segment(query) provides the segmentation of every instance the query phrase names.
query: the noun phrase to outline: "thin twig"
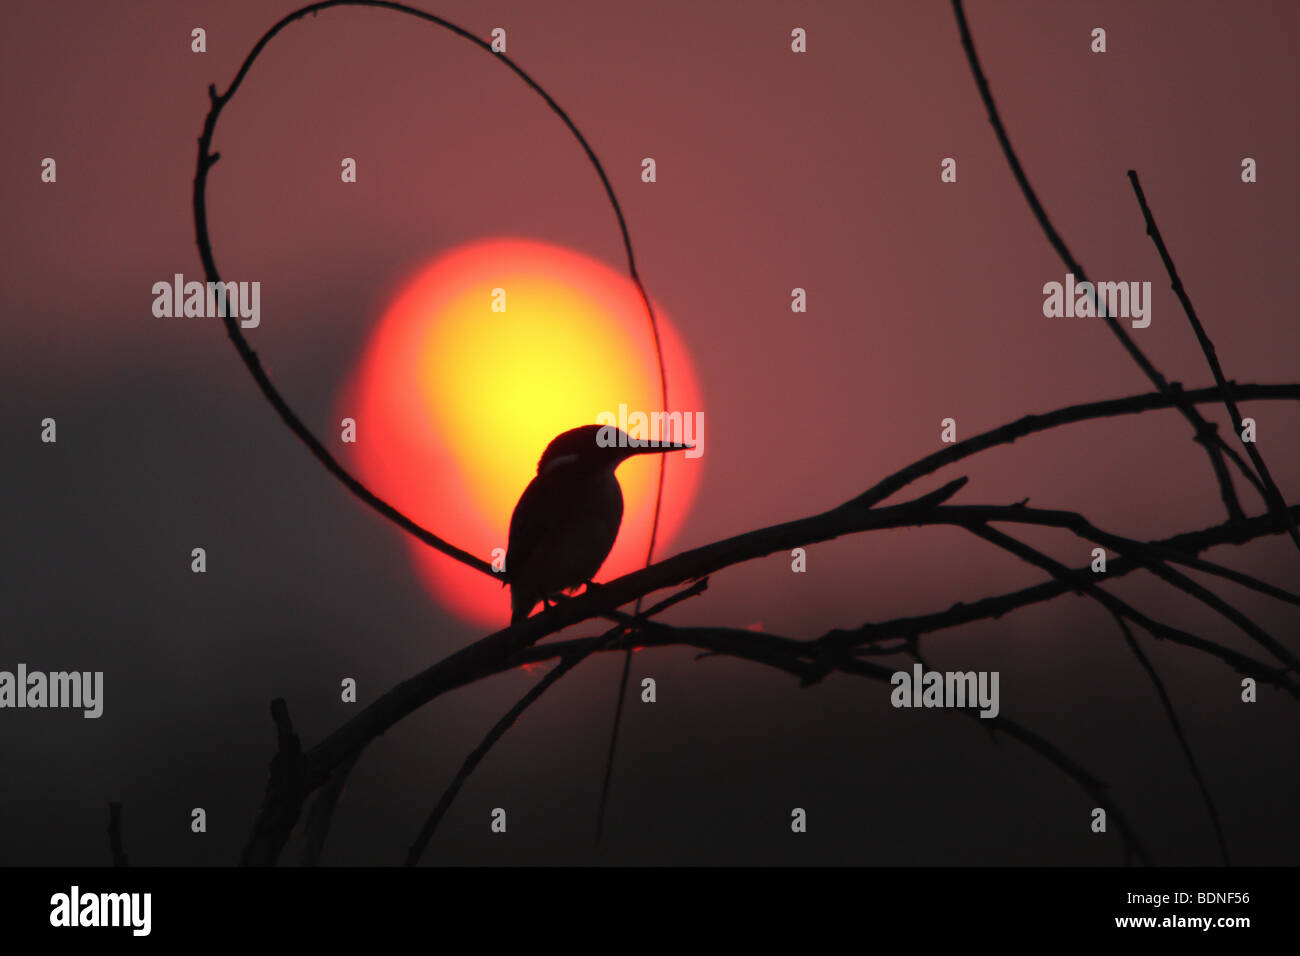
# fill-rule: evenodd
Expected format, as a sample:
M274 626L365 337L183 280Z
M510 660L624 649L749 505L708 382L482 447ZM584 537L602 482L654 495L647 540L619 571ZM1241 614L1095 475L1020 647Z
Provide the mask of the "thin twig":
M516 703L491 729L482 741L467 757L455 778L444 792L409 849L405 861L407 867L418 863L434 833L462 787L493 746L519 718L525 710L562 677L593 653L608 648L617 642L628 630L674 605L707 590L708 579L704 578L679 592L662 600L630 621L617 624L598 639L592 647L566 656Z
M1116 549L1133 557L1154 574L1208 606L1236 625L1295 672L1300 673L1300 661L1284 646L1243 614L1208 589L1172 568L1163 560L1182 561L1190 565L1217 568L1168 548L1152 548L1141 542L1102 531L1081 515L1073 512L1053 511L1017 506L1010 509L994 506L947 506L936 513L944 517L953 517L960 524L966 519L978 522L995 520L1049 527L1066 528L1087 539ZM1268 587L1261 582L1257 582L1261 588Z
M957 522L968 531L1047 571L1073 588L1095 598L1111 611L1122 615L1145 629L1155 637L1167 639L1219 658L1239 672L1286 689L1295 699L1300 699L1300 687L1281 670L1267 666L1246 655L1191 633L1148 617L1130 604L1098 586L1089 574L1075 572L1014 538L979 521Z
M485 737L466 758L450 786L446 789L409 848L404 862L404 866L413 866L418 862L433 834L463 785L492 747L517 720L524 711L562 677L575 667L584 657L575 655L563 659L525 694L491 729ZM611 629L615 632L621 632L623 625Z
M942 467L996 446L1013 443L1019 438L1068 424L1176 407L1182 403L1202 404L1221 400L1222 391L1214 387L1185 391L1176 383L1172 383L1170 392L1142 393L1122 398L1072 405L1041 414L1031 414L999 427L946 446L884 478L851 502L856 506L871 507L918 479L937 471ZM1262 385L1229 383L1228 388L1237 400L1300 400L1300 384Z
M1226 381L1214 345L1203 328L1151 212L1135 170L1127 172L1144 217L1147 233L1154 243L1170 279L1172 288L1181 303L1221 392L1224 403L1235 429L1242 429L1242 417ZM1285 501L1254 442L1243 442L1263 484L1265 500L1270 509L1283 516L1287 523L1287 529L1295 545L1300 549L1300 531L1287 512Z
M109 822L107 828L113 867L128 867L128 862L123 844L121 828L121 814L122 806L120 802L109 801Z
M1189 768L1199 789L1211 820L1223 865L1230 866L1228 845L1219 814L1207 784L1200 770L1176 713L1171 697L1154 666L1140 647L1131 629L1122 616L1111 610L1112 616L1120 628L1130 649L1154 685Z
M294 731L285 700L276 697L271 703L271 714L277 733L277 751L271 762L268 781L261 808L253 830L241 856L241 866L273 866L297 823L309 789L306 783L306 765L298 736Z
M1052 599L1073 589L1072 585L1053 580L1033 586L967 603L960 602L944 611L870 624L853 631L831 631L821 639L850 645L876 635L887 637L907 637L960 626L977 620L996 619L1021 608ZM1240 522L1231 521L1164 539L1147 542L1152 548L1170 548L1187 555L1194 555L1213 547L1229 544L1239 545L1269 534L1280 533L1284 528L1275 516L1263 515ZM1136 560L1122 556L1108 563L1107 579L1115 579L1141 567ZM1074 576L1089 573L1089 567L1073 569ZM1292 513L1300 515L1300 505Z
M624 653L623 662L611 730L600 794L595 831L595 844L599 845L602 837L605 815L612 778L613 767L630 672L633 651L629 648Z
M982 717L977 710L957 708L953 712L974 720L985 729L1002 732L1019 741L1062 771L1090 795L1095 802L1107 809L1119 832L1124 845L1125 863L1134 860L1144 865L1154 865L1154 860L1125 814L1110 794L1108 785L1080 765L1045 738L1001 714L988 718ZM865 661L852 659L840 662L837 668L847 673L870 677L888 682L893 674L893 669Z
M358 750L331 773L327 783L319 788L309 810L304 826L301 867L317 867L333 820L333 815L346 783L362 753Z

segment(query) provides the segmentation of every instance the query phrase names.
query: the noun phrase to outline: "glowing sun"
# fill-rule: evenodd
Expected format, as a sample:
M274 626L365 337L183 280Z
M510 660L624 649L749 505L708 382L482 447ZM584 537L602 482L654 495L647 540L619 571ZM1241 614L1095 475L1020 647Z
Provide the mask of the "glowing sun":
M353 464L362 482L425 528L490 563L495 548L505 549L511 513L549 440L567 429L596 422L601 412L663 410L654 341L641 297L633 282L604 264L563 248L532 241L500 238L458 246L419 270L397 291L376 326L340 405L339 417L356 419ZM656 553L661 556L683 522L699 481L702 460L679 455L634 457L618 469L626 506L618 541L597 578L605 581L642 565L649 541L658 466L666 465L664 502ZM508 623L508 597L499 583L411 539L412 555L419 575L439 602L474 624L495 627ZM663 310L655 305L669 388L669 411L702 412L701 395L685 349Z

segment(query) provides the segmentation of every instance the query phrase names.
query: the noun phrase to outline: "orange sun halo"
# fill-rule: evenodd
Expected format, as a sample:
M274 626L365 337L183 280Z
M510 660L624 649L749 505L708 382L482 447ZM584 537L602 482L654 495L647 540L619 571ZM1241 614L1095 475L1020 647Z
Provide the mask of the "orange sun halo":
M663 411L655 347L645 308L635 284L606 265L566 249L533 241L505 239L473 242L439 256L398 289L373 332L339 409L339 417L356 420L356 442L349 445L358 477L378 495L430 531L491 563L495 548L506 548L510 515L549 440L569 428L594 423L601 412ZM659 460L666 466L663 506L655 554L661 555L684 519L699 480L702 459L676 454L633 457L617 470L626 502L618 541L597 578L605 581L641 566L648 546ZM497 628L509 622L508 596L499 583L410 538L417 573L437 600L464 620ZM655 306L669 387L669 411L702 412L701 395L685 349L662 310Z

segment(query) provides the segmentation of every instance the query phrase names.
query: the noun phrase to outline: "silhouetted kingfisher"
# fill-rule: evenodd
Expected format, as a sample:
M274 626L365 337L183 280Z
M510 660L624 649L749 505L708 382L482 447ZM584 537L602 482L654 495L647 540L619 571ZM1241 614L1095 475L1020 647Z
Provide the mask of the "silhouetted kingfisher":
M615 544L623 512L623 495L614 473L617 466L632 455L689 449L693 445L632 439L616 426L586 425L566 431L551 441L539 460L536 477L527 486L515 508L510 522L505 577L511 588L512 624L527 618L538 602L548 602L565 591L590 583Z

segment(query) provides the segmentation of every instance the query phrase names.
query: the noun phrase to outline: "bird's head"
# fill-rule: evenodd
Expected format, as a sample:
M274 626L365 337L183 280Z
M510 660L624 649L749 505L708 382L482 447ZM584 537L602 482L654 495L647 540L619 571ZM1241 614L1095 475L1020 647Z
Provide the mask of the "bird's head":
M626 432L612 425L584 425L564 432L550 442L538 463L537 474L541 475L555 468L571 467L577 470L613 470L620 463L633 455L691 449L693 445L686 443L660 442L632 438Z

